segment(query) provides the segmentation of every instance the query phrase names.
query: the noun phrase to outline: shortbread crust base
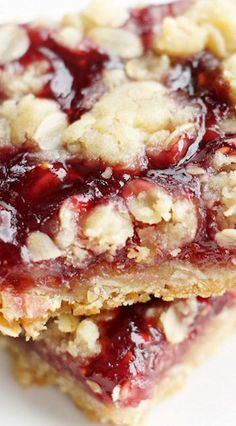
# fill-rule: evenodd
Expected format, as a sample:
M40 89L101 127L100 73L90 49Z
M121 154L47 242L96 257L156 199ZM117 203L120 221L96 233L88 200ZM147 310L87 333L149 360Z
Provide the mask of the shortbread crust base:
M146 302L152 296L168 301L178 298L186 298L194 296L208 297L221 295L226 291L236 287L236 269L234 265L226 267L216 266L201 268L185 262L172 261L167 264L143 268L133 271L116 273L110 268L104 267L100 273L92 268L80 280L74 279L73 283L68 283L68 289L58 288L54 289L39 285L31 290L27 289L18 295L12 294L10 290L4 290L1 294L2 317L9 323L3 325L0 317L0 331L4 334L17 337L23 328L27 337L37 338L40 332L51 317L56 317L64 313L71 313L76 316L83 315L93 315L98 313L103 309L109 309L124 305L131 305L138 302Z

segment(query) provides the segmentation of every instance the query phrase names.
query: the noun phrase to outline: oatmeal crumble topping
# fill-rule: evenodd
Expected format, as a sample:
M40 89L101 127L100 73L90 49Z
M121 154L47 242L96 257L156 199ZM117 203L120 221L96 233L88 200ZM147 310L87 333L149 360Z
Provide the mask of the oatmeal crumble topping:
M145 161L146 153L159 153L173 143L169 137L175 129L185 123L193 123L195 114L199 111L197 106L182 104L170 96L164 86L153 81L147 82L129 82L115 88L101 98L90 112L83 115L81 119L69 126L64 133L63 140L71 152L76 153L84 158L100 160L113 164L122 164L127 167L142 166ZM185 133L188 128L180 128L180 135ZM162 138L159 140L160 132L162 132ZM123 105L127 106L125 111ZM193 124L189 127L192 129Z
M66 350L74 357L78 356L83 357L88 357L99 353L100 349L100 345L98 341L99 337L99 330L95 322L89 319L83 319L78 325L75 334L74 340L70 340L68 344L68 348Z
M129 17L129 13L128 9L125 5L120 2L115 1L111 1L107 2L106 0L93 0L89 5L82 15L86 22L87 26L96 27L112 27L114 28L122 26L127 21Z
M91 211L85 220L83 230L84 236L88 238L88 242L87 246L97 253L108 251L112 254L114 254L118 248L122 248L126 243L127 239L133 236L133 226L128 212L124 206L120 206L115 203L110 202L109 204L98 206Z
M26 31L24 28L17 25L9 24L0 26L0 65L7 64L7 63L18 59L24 55L27 51L30 45L30 41Z
M206 49L208 49L221 58L227 56L235 51L236 42L236 38L234 29L235 25L236 5L234 0L218 0L214 1L210 0L198 0L182 16L174 18L170 17L164 18L163 25L160 35L156 37L155 44L155 48L159 51L163 52L171 56L181 58L191 56Z
M38 261L54 259L61 256L63 254L60 251L48 235L38 231L31 233L29 237L28 236L27 244L30 256L33 261L38 262Z
M58 103L48 99L42 99L34 97L31 93L28 95L23 97L17 102L14 100L10 100L4 101L0 107L0 116L1 116L8 120L11 131L11 140L16 145L22 144L28 138L32 140L38 144L39 148L43 150L54 149L61 144L62 138L62 134L67 124L67 118L65 114L61 112Z
M164 329L165 334L169 342L176 344L182 342L187 336L189 332L189 326L192 324L197 313L197 301L195 298L191 298L184 301L174 302L166 311L161 314L160 319Z

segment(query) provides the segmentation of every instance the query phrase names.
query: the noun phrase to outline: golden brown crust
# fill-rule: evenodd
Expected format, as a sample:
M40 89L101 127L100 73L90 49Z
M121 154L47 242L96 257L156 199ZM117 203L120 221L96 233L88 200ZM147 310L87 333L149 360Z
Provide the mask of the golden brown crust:
M211 322L204 334L194 343L182 362L174 367L162 381L156 385L155 393L155 397L151 400L144 401L136 408L117 409L102 403L85 392L82 386L65 376L59 375L45 363L40 360L38 356L31 352L23 349L18 345L17 340L7 339L7 346L10 350L13 356L15 374L20 383L25 387L34 383L38 385L45 385L51 383L59 385L62 391L70 395L77 405L93 420L98 420L104 423L110 423L120 426L138 426L146 417L146 412L156 401L175 391L182 386L194 367L202 361L215 350L221 341L234 331L236 326L236 308L227 308L220 315Z
M50 317L55 317L68 312L74 315L91 315L99 313L101 309L110 309L122 305L130 305L134 303L148 301L151 295L169 301L179 298L185 298L197 295L204 297L219 295L228 290L236 287L236 271L233 265L227 268L215 267L202 268L182 262L173 261L168 264L149 267L138 271L114 273L113 268L104 268L100 274L93 269L80 281L74 280L74 290L69 293L47 289L27 290L18 296L7 291L1 292L2 316L0 320L0 332L15 337L20 334L22 327L28 337L37 338L40 332L44 327Z

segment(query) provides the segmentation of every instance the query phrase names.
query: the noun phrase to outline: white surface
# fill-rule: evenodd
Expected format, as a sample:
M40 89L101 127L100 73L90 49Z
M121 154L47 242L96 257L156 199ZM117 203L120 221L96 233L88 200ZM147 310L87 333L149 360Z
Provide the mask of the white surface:
M235 402L236 388L236 373L235 369L236 349L236 334L232 339L228 340L215 357L211 359L200 368L196 372L183 390L158 405L151 414L150 419L144 426L236 426L236 406ZM60 394L58 390L50 388L32 388L27 391L22 391L11 376L6 354L0 354L0 401L1 423L11 426L89 426L90 424L64 395ZM37 15L59 16L66 12L76 10L84 5L87 1L75 0L0 0L0 20L20 19L25 21ZM130 0L122 0L126 2Z

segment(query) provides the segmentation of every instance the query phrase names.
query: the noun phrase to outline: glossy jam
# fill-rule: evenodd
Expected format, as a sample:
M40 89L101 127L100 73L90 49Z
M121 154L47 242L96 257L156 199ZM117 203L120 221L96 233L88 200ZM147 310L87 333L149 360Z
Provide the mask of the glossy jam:
M108 64L110 59L108 55L103 52L98 50L91 42L85 40L77 50L71 50L58 44L53 37L53 32L26 27L31 40L31 44L30 48L23 58L19 61L22 66L26 66L33 62L44 60L49 64L49 69L54 75L38 96L55 99L66 113L71 121L78 119L83 113L90 109L99 97L106 90L101 80L101 73Z
M157 156L147 158L145 166L139 170L123 170L119 167L113 169L112 177L105 179L102 175L108 164L84 162L75 157L45 164L28 141L19 149L1 148L0 155L0 287L9 286L20 292L22 288L37 285L68 286L68 279L84 277L85 282L88 265L99 273L99 265L104 268L111 266L111 260L107 261L106 255L92 256L84 270L67 263L64 258L43 262L43 266L30 263L26 247L26 239L30 232L40 230L53 238L58 230L58 212L63 201L76 194L83 194L86 203L83 207L87 212L96 202L104 202L115 195L123 196L125 187L130 180L144 178L159 184L169 191L184 196L185 192L194 199L199 209L199 225L197 234L194 242L183 247L178 259L205 265L219 264L226 265L236 254L235 250L225 250L217 246L213 238L218 226L214 212L206 209L202 201L202 188L197 177L193 177L186 171L186 166L192 163L208 169L213 155L216 149L223 147L234 152L235 148L231 138L223 137L219 128L220 121L229 114L231 107L227 86L222 79L218 60L208 53L203 53L190 60L174 62L165 83L172 90L189 97L190 102L200 104L201 139L194 143L187 141L180 148L178 144ZM53 77L41 92L40 96L56 99L72 121L89 109L105 89L101 79L101 74L105 67L113 67L112 62L108 55L99 50L87 40L83 41L78 50L72 51L58 45L48 31L27 27L31 41L31 45L27 53L19 62L23 66L40 59L48 61ZM167 6L159 8L147 8L132 12L130 20L127 24L139 32L147 49L154 30L160 25L165 15L177 13L177 6ZM135 265L133 260L127 258L127 248L140 242L136 231L134 238L128 241L127 246L114 256L112 267L122 270L143 267ZM161 263L172 258L169 254L157 247L157 256L155 262ZM185 7L187 2L180 2L178 7Z
M36 352L59 373L68 375L75 380L85 384L87 391L92 392L86 383L87 380L91 380L100 386L101 394L94 394L94 396L106 403L112 404L112 392L116 385L121 386L120 400L115 403L116 406L124 407L137 406L140 402L153 396L153 390L173 365L178 364L194 342L203 334L208 325L224 308L233 306L236 302L236 295L227 292L224 296L206 299L198 298L198 308L194 322L189 328L189 332L185 340L178 344L171 344L166 338L161 323L158 319L162 311L170 307L171 303L156 300L143 304L139 304L129 307L122 307L110 312L111 319L98 321L100 336L101 352L95 357L83 361L79 358L74 358L67 354L57 354L53 348L43 341L28 344ZM157 308L159 313L157 317L150 315L150 308Z

